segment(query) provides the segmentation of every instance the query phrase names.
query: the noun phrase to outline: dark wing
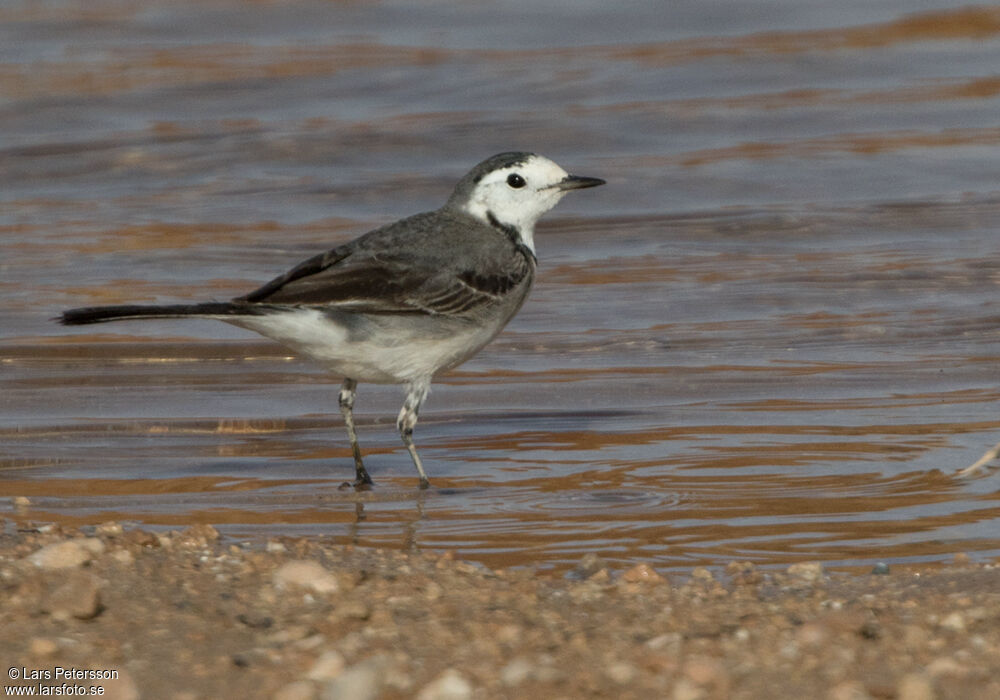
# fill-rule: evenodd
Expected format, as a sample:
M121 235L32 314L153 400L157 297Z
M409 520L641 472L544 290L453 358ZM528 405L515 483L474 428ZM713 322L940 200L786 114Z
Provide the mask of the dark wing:
M534 266L502 236L486 227L469 229L469 221L442 222L440 214L424 214L372 232L347 244L311 258L236 302L331 307L370 313L398 313L415 312L456 315L499 301L531 275Z

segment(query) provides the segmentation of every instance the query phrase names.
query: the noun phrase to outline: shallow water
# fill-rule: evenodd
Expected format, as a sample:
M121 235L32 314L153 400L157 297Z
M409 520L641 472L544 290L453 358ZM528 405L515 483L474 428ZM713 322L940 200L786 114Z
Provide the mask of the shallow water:
M112 519L158 528L208 522L241 539L300 533L366 545L447 550L489 564L564 568L592 550L618 565L642 559L667 568L745 559L768 565L815 558L833 565L936 560L957 552L1000 555L1000 474L960 480L952 475L1000 440L1000 270L998 162L1000 158L1000 5L955 9L943 2L752 3L636 2L621 10L604 2L448 4L291 2L76 2L7 3L0 11L0 496L28 496L28 509L0 506L11 522L95 523ZM354 471L335 399L340 379L247 332L212 322L125 323L66 330L50 322L61 309L82 305L226 298L246 292L298 261L387 221L440 205L459 175L485 156L506 149L537 150L576 173L607 178L608 186L571 195L538 227L539 276L530 301L504 333L478 356L436 383L415 434L434 487L422 494L393 424L402 397L399 388L360 385L357 408L360 436L377 488L362 495L337 489Z

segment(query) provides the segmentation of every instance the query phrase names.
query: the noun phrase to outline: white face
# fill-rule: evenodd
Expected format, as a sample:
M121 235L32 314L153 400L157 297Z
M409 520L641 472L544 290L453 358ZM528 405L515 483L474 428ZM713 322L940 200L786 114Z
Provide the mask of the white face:
M483 177L476 185L465 207L468 213L489 224L490 214L502 224L514 227L519 231L524 244L534 252L533 235L535 222L546 212L556 205L567 192L558 186L568 174L554 162L541 156L533 155L521 164L492 171Z

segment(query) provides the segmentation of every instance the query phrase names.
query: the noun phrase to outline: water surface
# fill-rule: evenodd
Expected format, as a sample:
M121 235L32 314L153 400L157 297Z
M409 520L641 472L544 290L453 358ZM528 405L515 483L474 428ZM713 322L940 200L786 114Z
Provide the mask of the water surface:
M565 568L592 550L621 566L639 559L666 568L744 560L770 565L815 558L834 565L937 560L963 550L982 557L1000 555L998 474L958 480L952 475L1000 440L1000 247L995 230L1000 216L1000 5L957 8L943 2L820 3L780 0L759 3L635 2L623 9L602 2L398 3L63 1L6 3L0 19L0 496L28 496L29 508L0 505L10 523L123 521L153 528L210 522L237 539L306 534L365 545L446 550L489 564ZM354 471L335 399L340 379L249 333L208 321L117 324L66 330L50 321L62 309L78 305L223 299L246 292L300 260L400 216L440 206L456 179L481 158L509 148L539 151L576 173L606 178L608 186L569 197L538 227L539 275L532 297L507 330L475 359L437 381L415 434L434 486L422 494L393 424L403 395L398 388L360 385L357 409L360 437L378 488L363 495L337 489Z

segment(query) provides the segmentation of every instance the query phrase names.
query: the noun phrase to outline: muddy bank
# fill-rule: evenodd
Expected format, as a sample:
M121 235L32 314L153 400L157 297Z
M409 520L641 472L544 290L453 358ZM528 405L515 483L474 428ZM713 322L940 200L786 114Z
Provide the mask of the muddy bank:
M492 570L447 556L343 547L303 538L252 544L227 541L208 525L163 534L123 528L115 522L79 531L53 526L19 530L10 522L0 541L0 578L3 594L0 654L7 668L6 686L94 693L114 698L365 698L664 697L688 700L719 698L996 698L1000 690L1000 567L972 563L960 554L950 566L858 575L827 572L818 564L797 564L781 572L733 563L717 575L702 568L668 580L646 565L611 572L598 557L587 556L568 577L555 577L528 569Z

